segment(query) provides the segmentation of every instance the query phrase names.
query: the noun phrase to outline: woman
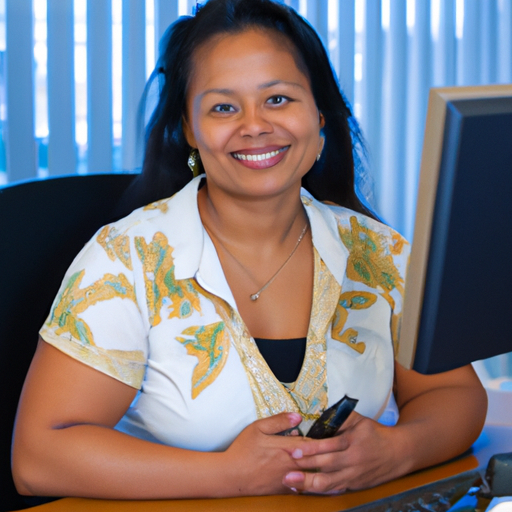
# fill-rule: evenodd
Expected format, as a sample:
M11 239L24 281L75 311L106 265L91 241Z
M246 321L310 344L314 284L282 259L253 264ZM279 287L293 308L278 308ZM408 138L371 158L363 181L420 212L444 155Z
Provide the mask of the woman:
M469 447L481 429L485 415L485 394L470 366L427 378L393 363L408 245L400 236L371 217L354 192L354 167L350 113L337 87L326 55L315 32L290 9L269 0L212 0L193 18L180 19L173 27L158 71L163 85L158 105L149 126L144 173L139 189L145 202L163 198L100 230L71 265L47 321L20 402L13 451L13 473L19 491L26 494L132 498L210 497L298 492L335 493L371 486L457 455ZM357 408L335 437L321 441L274 435L299 425L304 431L323 410L346 393L359 400ZM397 426L389 427L377 422L393 393L400 411ZM185 162L206 174L193 179ZM319 200L342 204L330 207Z

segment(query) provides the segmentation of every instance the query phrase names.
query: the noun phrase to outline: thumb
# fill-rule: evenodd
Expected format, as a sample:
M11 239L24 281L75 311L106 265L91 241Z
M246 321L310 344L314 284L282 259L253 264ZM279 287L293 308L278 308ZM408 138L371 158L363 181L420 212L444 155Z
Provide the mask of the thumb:
M347 430L349 430L359 423L361 420L365 418L365 417L358 413L354 411L348 416L348 418L347 419L338 430L338 434L343 432Z
M302 416L298 413L293 412L291 413L282 413L266 418L261 419L256 422L259 429L262 433L271 435L280 433L285 430L292 428L300 424L302 420Z

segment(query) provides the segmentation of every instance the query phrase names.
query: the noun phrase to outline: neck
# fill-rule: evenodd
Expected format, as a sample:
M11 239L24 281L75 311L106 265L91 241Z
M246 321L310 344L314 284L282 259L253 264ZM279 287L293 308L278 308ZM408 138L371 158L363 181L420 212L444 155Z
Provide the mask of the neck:
M201 217L206 228L222 241L231 245L247 247L258 246L261 251L262 246L270 246L282 243L289 237L291 232L301 231L308 220L300 198L300 188L275 197L257 198L240 198L229 196L206 185L198 193L198 204Z

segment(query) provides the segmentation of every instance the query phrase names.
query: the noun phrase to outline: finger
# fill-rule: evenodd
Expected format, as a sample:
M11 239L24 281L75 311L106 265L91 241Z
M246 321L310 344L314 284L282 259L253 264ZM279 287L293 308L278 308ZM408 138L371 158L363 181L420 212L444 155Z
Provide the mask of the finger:
M335 474L293 471L284 476L283 483L284 485L295 491L303 493L326 494L338 494L345 492L346 488L341 481L334 480Z
M338 430L338 431L337 435L342 432L348 430L352 428L363 419L365 418L365 417L358 413L354 411L348 416L348 417Z
M348 436L347 436L342 433L331 438L319 440L312 440L304 437L304 442L301 446L301 452L300 456L294 457L296 459L330 453L344 451L348 448L350 444Z
M318 472L327 473L342 470L350 465L339 452L329 452L329 453L300 458L295 456L295 451L291 454L295 461L296 464L299 469L311 472Z
M281 413L270 417L259 420L256 422L259 429L262 433L271 435L279 433L283 431L299 425L302 420L302 416L298 413Z

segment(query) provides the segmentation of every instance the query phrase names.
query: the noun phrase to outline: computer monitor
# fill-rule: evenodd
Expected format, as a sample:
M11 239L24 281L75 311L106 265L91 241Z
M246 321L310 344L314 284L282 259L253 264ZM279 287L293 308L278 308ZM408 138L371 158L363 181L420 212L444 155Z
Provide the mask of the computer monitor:
M481 359L512 351L512 84L491 86L434 88L430 93L421 167L414 236L407 280L399 346L398 361L404 366L425 374L447 371Z

